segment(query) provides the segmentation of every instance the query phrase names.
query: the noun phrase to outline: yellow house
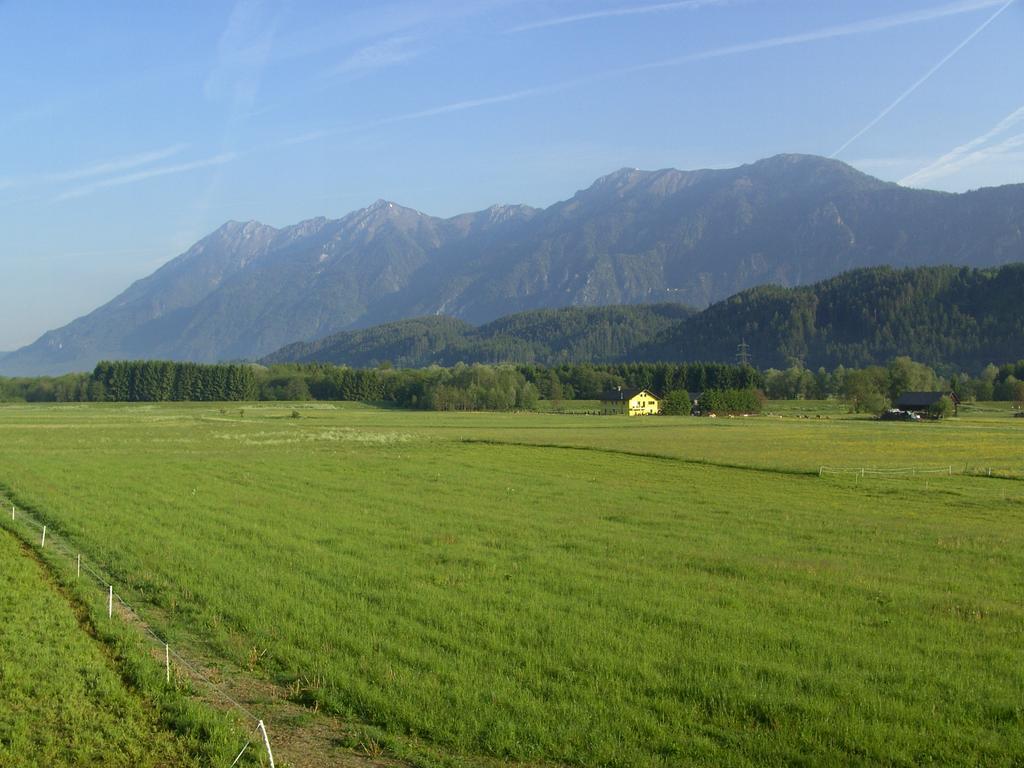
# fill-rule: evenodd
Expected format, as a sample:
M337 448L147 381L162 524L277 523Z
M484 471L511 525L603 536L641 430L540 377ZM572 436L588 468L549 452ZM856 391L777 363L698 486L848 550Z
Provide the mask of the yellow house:
M641 415L657 415L660 411L660 399L648 390L644 389L625 389L621 388L605 392L600 394L601 410L602 414L621 414L634 416Z

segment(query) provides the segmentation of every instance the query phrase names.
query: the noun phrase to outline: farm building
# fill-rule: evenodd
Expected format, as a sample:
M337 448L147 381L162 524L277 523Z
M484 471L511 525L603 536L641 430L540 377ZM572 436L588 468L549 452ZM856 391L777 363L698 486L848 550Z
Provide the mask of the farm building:
M621 414L634 416L641 415L655 415L660 413L660 398L646 389L624 389L620 387L600 394L601 410L603 414Z
M920 391L918 392L906 392L900 395L893 404L893 408L908 412L919 413L925 413L943 398L948 396L952 401L956 409L961 402L955 392L931 391Z

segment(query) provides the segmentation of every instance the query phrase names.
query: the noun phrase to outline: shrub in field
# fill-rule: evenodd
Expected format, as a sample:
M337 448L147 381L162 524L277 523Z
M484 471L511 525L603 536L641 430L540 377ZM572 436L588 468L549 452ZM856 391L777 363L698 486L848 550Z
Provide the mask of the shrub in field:
M693 407L689 392L686 390L675 390L666 394L661 403L661 412L666 415L690 415Z
M895 400L901 393L908 391L932 391L942 388L942 383L931 368L921 363L917 363L905 355L894 359L890 362L886 370L888 378L888 395L891 400Z
M841 390L841 396L849 405L851 412L858 413L880 413L888 407L889 401L886 395L889 386L888 377L886 370L876 366L846 373Z
M705 413L728 414L742 414L761 413L763 404L763 394L753 389L729 389L725 390L708 390L703 393L699 401L699 409Z
M954 405L950 397L944 396L928 408L928 412L930 417L934 419L941 419L949 416L954 413Z
M526 380L522 373L510 366L458 365L442 374L437 381L426 386L420 404L432 410L484 410L501 411L534 408L538 399L537 387Z

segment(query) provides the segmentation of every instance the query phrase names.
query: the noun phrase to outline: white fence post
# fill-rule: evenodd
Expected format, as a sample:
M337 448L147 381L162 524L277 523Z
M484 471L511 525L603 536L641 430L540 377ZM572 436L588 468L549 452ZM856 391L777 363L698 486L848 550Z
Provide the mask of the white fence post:
M258 726L267 755L270 768L276 768L268 733L263 720L258 720ZM165 677L167 684L171 685L171 671L169 643L165 642ZM113 605L114 593L112 584L108 584L108 619L113 619ZM81 579L82 563L82 553L76 553L76 578ZM47 525L42 525L42 529L40 546L45 547ZM245 745L235 759L235 765L250 745L251 741ZM11 520L16 520L16 505L12 504L11 509ZM135 612L125 603L126 614L131 615ZM89 571L98 578L102 585L103 581L95 571ZM31 514L27 519L34 524L36 524ZM220 687L212 684L215 689ZM185 666L190 667L186 661ZM70 552L65 553L70 557Z
M250 745L250 742L247 742L242 748L229 768L234 768L234 766L238 764L238 762L241 758Z
M275 768L274 761L269 740L265 726L262 720L259 720L258 727L262 734L270 765L270 768Z

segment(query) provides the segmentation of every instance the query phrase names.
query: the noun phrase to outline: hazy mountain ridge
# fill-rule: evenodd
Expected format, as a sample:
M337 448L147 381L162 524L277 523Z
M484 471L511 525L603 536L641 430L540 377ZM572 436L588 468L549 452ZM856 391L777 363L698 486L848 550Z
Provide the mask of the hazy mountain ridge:
M259 357L298 339L316 340L334 333L406 318L445 313L477 325L516 312L554 307L675 302L701 307L761 283L800 286L855 268L874 265L912 266L947 263L987 267L1024 259L1024 184L953 194L907 189L871 177L837 161L802 155L783 155L733 169L692 171L623 169L601 178L569 199L544 209L502 205L441 220L384 200L335 220L320 218L279 229L254 222L229 222L104 306L0 360L0 373L31 373L89 369L99 358L155 358L209 361Z
M336 334L316 342L292 344L263 359L264 363L325 362L364 368L386 362L399 366L451 365L460 362L560 363L671 362L735 362L738 345L746 341L755 366L784 368L799 363L811 368L884 364L896 356L909 355L930 365L955 367L975 372L989 362L1001 363L1024 359L1024 315L1019 306L1024 292L1024 263L986 270L951 267L932 267L897 270L887 267L859 269L807 287L764 286L745 291L697 313L679 305L638 305L534 311L512 315L479 327L449 317L428 317Z

